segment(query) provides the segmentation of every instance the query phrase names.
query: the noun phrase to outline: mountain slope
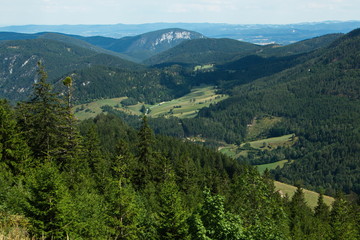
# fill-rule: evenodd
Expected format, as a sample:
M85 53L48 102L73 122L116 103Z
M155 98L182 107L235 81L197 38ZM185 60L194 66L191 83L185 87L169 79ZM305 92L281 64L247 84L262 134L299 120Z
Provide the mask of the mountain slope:
M96 99L120 97L129 97L135 99L140 102L144 102L153 104L164 101L168 101L181 96L189 92L190 90L190 86L185 75L181 71L181 69L143 69L131 70L102 66L91 66L93 67L76 70L70 74L74 80L74 97L77 102L88 102Z
M328 34L322 36L309 39L308 39L287 45L283 46L276 46L276 45L273 47L267 48L260 52L258 54L262 56L286 56L305 53L310 52L317 49L329 46L329 45L337 39L344 35L342 34Z
M152 57L144 61L145 64L153 65L174 63L189 64L207 64L211 63L216 64L223 64L227 62L231 62L244 57L252 55L257 55L263 57L281 57L288 56L310 52L323 47L326 47L341 36L341 34L331 34L310 39L284 46L278 45L270 45L262 46L253 44L230 39L201 39L185 42L173 48Z
M135 36L124 37L119 39L98 36L92 37L85 37L77 35L69 35L57 33L43 32L42 33L28 34L9 32L0 32L0 40L8 40L31 39L44 38L54 40L71 44L98 52L118 56L133 61L141 62L141 61L154 55L169 49L179 44L184 41L188 40L206 38L202 34L192 31L185 30L177 28L173 28L169 29L166 29L150 32Z
M81 40L81 36L71 35L62 34L60 33L44 32L32 34L27 34L12 32L0 32L0 41L13 40L19 40L42 39L47 39L56 41L77 46L83 48L100 53L102 53L116 56L125 59L132 61L133 59L130 57L126 55L108 50L102 48L91 44L85 41Z
M268 134L294 134L300 138L293 150L279 150L283 159L294 160L294 163L285 165L283 169L278 169L273 173L276 178L293 184L300 181L313 189L325 188L329 194L334 194L336 190L340 189L346 192L353 191L360 194L360 165L358 159L360 148L357 144L360 140L360 50L360 30L358 29L337 40L327 48L302 57L303 62L276 74L259 79L247 84L239 86L233 90L232 97L199 113L200 118L207 119L227 127L229 135L246 137L247 127L253 120L262 116L274 116L282 119Z
M126 69L142 68L141 66L114 56L104 54L63 42L45 39L30 39L26 40L4 41L0 42L0 58L4 60L0 64L0 96L13 100L19 100L28 97L29 93L37 75L36 70L37 62L42 61L48 71L49 79L52 82L68 73L77 69L82 69L94 65L106 65Z
M175 63L198 64L219 63L229 61L236 57L247 54L257 52L255 51L259 50L263 47L249 43L248 43L230 39L198 39L196 40L188 41L144 61L144 63L151 65L166 63Z
M0 41L9 40L18 40L31 39L35 39L39 37L39 35L37 34L29 34L13 32L0 32Z
M186 40L190 40L194 39L205 38L202 34L196 32L175 28L160 30L139 35L135 36L126 37L118 39L114 39L102 37L81 37L81 39L90 43L97 46L116 52L122 53L141 61L154 55L161 52L171 48L177 45Z

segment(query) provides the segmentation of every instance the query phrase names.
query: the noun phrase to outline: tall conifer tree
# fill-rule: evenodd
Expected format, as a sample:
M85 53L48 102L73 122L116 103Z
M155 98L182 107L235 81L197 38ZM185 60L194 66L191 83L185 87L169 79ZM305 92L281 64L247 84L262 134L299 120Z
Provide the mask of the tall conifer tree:
M303 190L299 185L296 191L293 196L289 205L290 211L290 230L292 239L304 239L314 231L313 227L313 214L311 210L308 206L306 202Z
M154 179L154 175L155 163L153 148L153 144L155 143L155 139L152 131L148 124L147 118L145 115L143 118L141 127L138 134L139 141L138 146L138 165L135 171L134 181L137 186L142 187L148 182Z
M32 98L29 102L21 103L18 110L19 120L29 145L31 148L35 156L39 158L49 158L63 154L61 146L61 140L59 136L61 136L61 130L59 127L63 119L63 114L62 116L63 109L61 101L52 90L52 86L47 81L47 74L42 64L39 61L38 66L38 79L34 86L34 90Z
M157 224L158 234L160 239L186 239L187 233L187 226L185 221L186 217L185 212L183 209L183 205L182 201L178 187L175 182L175 177L173 172L169 171L166 175L164 181L160 184L159 197L159 202L160 208L157 214Z

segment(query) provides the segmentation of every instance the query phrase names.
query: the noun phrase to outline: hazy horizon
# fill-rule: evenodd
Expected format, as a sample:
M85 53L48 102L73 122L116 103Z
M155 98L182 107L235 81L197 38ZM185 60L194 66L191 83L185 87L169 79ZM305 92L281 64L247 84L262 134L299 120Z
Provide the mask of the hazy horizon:
M273 24L277 25L331 21L359 21L360 17L358 13L360 8L360 1L356 0L271 0L199 0L195 3L191 0L177 0L173 1L163 0L155 0L151 1L141 0L126 1L122 0L106 0L100 1L86 0L15 0L3 2L0 11L0 26L35 25L103 25L126 24L167 23L215 23L238 24Z
M330 22L328 23L355 22L360 22L360 20L325 20L323 21L299 22L289 23L278 23L280 24L272 23L240 23L238 24L222 22L155 22L133 23L113 23L105 24L107 23L99 24L75 24L77 23L71 24L22 24L6 25L0 24L0 27L5 27L26 26L77 26L96 25L100 26L115 25L140 25L161 24L217 24L222 25L220 24L229 25L293 25L310 24L321 23L325 23Z

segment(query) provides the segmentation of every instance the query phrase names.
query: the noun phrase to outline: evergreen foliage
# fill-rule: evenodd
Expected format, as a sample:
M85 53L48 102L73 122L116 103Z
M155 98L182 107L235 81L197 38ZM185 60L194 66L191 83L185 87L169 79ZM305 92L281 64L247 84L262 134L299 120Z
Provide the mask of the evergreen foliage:
M6 101L2 100L0 102L0 160L1 168L10 169L12 174L18 174L24 171L31 163L31 153L22 133L21 133L16 121L14 118L14 114L11 108Z
M24 207L25 216L29 218L31 225L31 231L39 238L43 237L50 239L52 238L57 239L65 238L68 234L69 230L67 228L70 222L71 211L72 205L68 190L66 186L63 178L54 164L50 162L46 162L38 168L36 170L33 174L29 175L27 180L29 195L27 198L27 203Z
M31 237L49 239L273 239L359 239L359 204L339 195L330 212L324 204L321 195L314 211L306 205L303 192L300 186L291 200L282 197L276 192L268 173L262 176L253 168L205 147L172 137L155 135L150 127L150 118L135 119L138 131L128 125L122 120L113 114L103 114L78 124L70 110L72 100L71 81L67 77L65 83L69 90L66 95L53 93L43 66L39 63L39 79L34 85L33 98L13 109L4 101L0 101L0 213L21 215L29 222L26 228ZM201 111L198 118L184 122L188 132L200 134L207 127L213 127L213 139L241 142L246 136L247 124L260 114L282 117L283 121L275 128L293 133L300 138L293 151L278 149L287 159L296 159L295 163L273 172L276 178L295 182L301 177L306 185L322 186L329 191L339 187L346 191L358 192L357 165L359 129L358 120L359 112L357 78L358 63L356 54L348 54L351 49L356 50L358 46L351 41L359 34L355 32L338 41L313 62L310 69L298 66L274 76L235 88L232 97L222 103Z
M224 197L217 195L212 195L208 190L204 190L204 203L198 211L198 213L195 212L190 219L190 231L192 239L208 239L206 240L215 239L245 239L243 233L242 222L239 216L230 213L225 210L224 205Z
M18 112L19 119L21 126L35 157L50 157L50 155L54 155L59 156L61 153L61 138L59 138L61 131L60 127L63 115L57 115L63 112L63 107L59 98L52 92L51 93L52 87L47 81L47 74L40 62L38 65L38 71L39 77L38 82L34 84L34 94L32 98L29 102L20 104Z
M333 204L330 216L330 222L332 233L333 239L358 239L359 233L356 228L356 214L353 210L351 205L345 200L343 195L339 194L336 200Z

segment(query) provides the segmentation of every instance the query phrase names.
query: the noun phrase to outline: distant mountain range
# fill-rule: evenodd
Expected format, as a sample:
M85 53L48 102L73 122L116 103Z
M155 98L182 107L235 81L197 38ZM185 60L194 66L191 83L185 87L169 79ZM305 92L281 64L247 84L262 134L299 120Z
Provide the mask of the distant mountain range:
M327 21L325 22L306 23L278 25L258 24L234 24L212 23L159 23L137 24L92 25L33 25L0 27L0 31L5 31L27 33L50 32L58 32L68 34L72 34L84 36L99 36L115 38L119 38L138 35L149 32L156 31L160 29L179 28L198 32L210 38L229 38L257 44L267 44L271 43L284 44L288 44L332 33L346 33L356 28L360 28L360 21L348 21L344 22L338 21Z
M191 41L185 41L174 47L160 53L144 61L145 64L152 65L166 64L167 65L176 63L179 64L220 64L237 60L240 58L250 55L257 55L265 57L274 56L286 56L304 53L312 51L318 48L324 47L328 45L336 39L342 36L342 34L330 34L306 40L283 46L274 44L264 46L231 39L220 39L212 38L198 39Z
M254 59L260 63L269 61L260 57L272 56L279 57L305 53L328 45L333 41L341 36L341 34L327 35L284 46L276 45L269 45L263 46L231 39L218 39L208 38L199 33L181 29L164 29L135 36L118 39L105 37L87 37L46 32L31 34L8 32L0 32L0 56L3 60L0 64L0 97L5 97L13 101L23 100L28 97L33 83L36 79L36 61L42 61L48 72L50 82L57 83L63 76L72 75L75 80L76 98L81 102L104 97L116 97L125 95L134 97L141 101L152 102L167 100L188 92L191 85L204 82L211 82L213 77L194 77L191 72L194 66L201 64L213 64L218 69L228 68L234 70L232 66L239 60L245 66L253 68ZM280 58L275 61L271 60L272 64L272 71L279 71L293 62L285 58ZM219 73L223 79L229 78L227 71ZM173 64L177 64L188 69L186 70L172 67ZM149 68L143 64L156 66L161 70ZM252 75L258 76L259 71L255 71ZM139 89L138 84L144 86ZM143 62L139 64L134 62Z
M87 37L73 36L73 37L81 39L89 43L105 49L124 54L132 58L136 61L141 61L163 51L167 50L177 45L186 40L202 39L207 37L199 33L182 29L176 28L167 29L159 30L142 34L135 36L131 36L125 37L118 39L103 37Z
M205 36L199 33L182 29L164 29L135 36L131 36L118 39L113 38L96 36L97 37L85 37L78 35L70 35L55 33L44 32L40 33L29 34L10 32L0 32L0 40L13 40L36 39L48 39L75 45L84 48L100 53L104 53L117 56L126 59L136 62L140 62L156 54L169 49L177 45L186 40L201 39L206 38Z

